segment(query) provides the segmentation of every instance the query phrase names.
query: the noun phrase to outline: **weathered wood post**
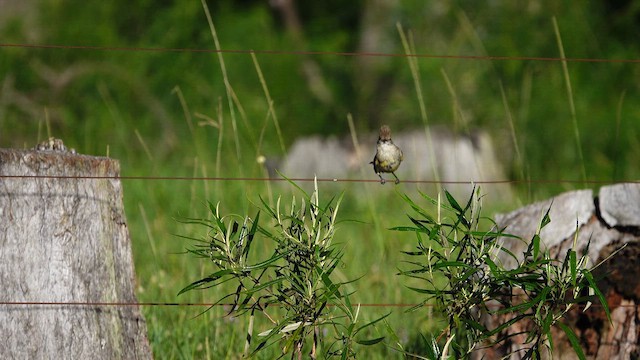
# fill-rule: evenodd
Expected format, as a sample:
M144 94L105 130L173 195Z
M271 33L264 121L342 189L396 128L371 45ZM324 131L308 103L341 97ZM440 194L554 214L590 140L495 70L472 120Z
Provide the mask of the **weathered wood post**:
M134 290L134 272L129 234L124 213L120 180L112 178L119 176L119 162L108 158L79 155L67 150L60 140L51 139L32 150L0 149L0 335L0 359L148 359L152 357L146 333L146 324L137 306L129 305L137 302Z
M574 307L566 316L566 322L575 332L588 359L626 360L640 358L640 183L603 186L595 198L592 190L582 190L565 193L548 200L536 203L496 218L499 228L505 227L505 233L517 235L526 240L530 240L536 232L543 214L550 208L551 223L541 230L541 240L552 256L562 259L572 245L577 232L576 251L580 254L588 249L591 267L599 263L625 244L625 248L599 267L593 274L601 278L598 284L606 298L611 311L612 325L608 320L601 306L595 305L585 311L583 306ZM554 347L553 359L578 359L563 331L552 331ZM495 359L524 347L517 340L522 338L514 337L502 346L483 350L475 354L476 358ZM527 243L505 239L505 245L516 255L524 253ZM516 334L526 329L526 324L517 323L499 335ZM508 320L497 316L485 319L491 328ZM507 267L513 259L506 256L501 259ZM512 354L511 359L519 359L523 352Z

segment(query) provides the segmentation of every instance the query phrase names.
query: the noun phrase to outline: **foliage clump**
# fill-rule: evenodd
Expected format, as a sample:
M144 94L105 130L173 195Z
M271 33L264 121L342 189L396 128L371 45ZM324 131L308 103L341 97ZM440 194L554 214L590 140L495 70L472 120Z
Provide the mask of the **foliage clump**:
M502 245L506 239L523 240L497 229L494 221L480 217L481 204L479 191L475 190L466 205L462 206L446 191L447 205L422 193L425 199L437 207L438 214L435 218L405 195L405 200L417 215L408 215L412 225L393 228L398 231L415 233L417 250L404 253L412 259L407 261L408 268L400 271L400 275L416 280L422 285L409 287L424 296L424 300L408 311L414 311L434 302L438 313L442 313L447 323L437 338L429 339L425 350L428 358L449 359L468 358L473 351L483 346L493 346L511 340L524 340L524 349L513 349L525 359L540 359L542 350L546 349L551 353L553 349L552 328L557 327L565 333L578 357L585 359L580 343L572 329L562 322L564 315L578 303L590 304L597 295L608 316L607 302L597 286L588 264L587 249L579 256L573 248L568 249L563 260L551 258L549 251L541 248L540 229L550 222L549 211L544 214L539 227L522 256L517 256ZM504 320L491 325L481 319L484 314ZM516 266L505 267L500 259L514 258ZM482 230L483 219L488 221L490 230ZM517 324L520 331L505 331Z
M269 214L272 221L270 226L260 225L260 212L253 218L221 215L219 207L210 204L211 219L188 219L184 222L202 225L209 229L205 239L188 238L199 242L188 252L210 259L217 271L183 288L180 292L215 287L227 282L234 284L235 290L222 297L217 303L232 300L229 315L239 316L249 314L248 334L244 354L251 356L268 346L279 343L283 354L291 354L300 358L305 350L315 359L321 351L327 357L338 356L344 359L355 357L354 344L372 345L382 341L383 337L372 339L355 339L363 330L381 319L359 325L359 306L353 306L348 297L352 294L342 291L343 285L350 282L336 282L331 278L343 255L342 249L333 243L336 227L336 220L341 198L330 200L326 205L320 205L316 182L314 192L310 197L304 191L299 207L294 196L289 211L285 212L282 208L280 198L274 208L261 199L263 211ZM253 346L254 330L254 318L259 313L272 324L269 329L258 333L257 345ZM257 239L271 241L273 250L266 259L255 260L265 248L265 244L256 244ZM320 331L320 328L328 328L333 331Z

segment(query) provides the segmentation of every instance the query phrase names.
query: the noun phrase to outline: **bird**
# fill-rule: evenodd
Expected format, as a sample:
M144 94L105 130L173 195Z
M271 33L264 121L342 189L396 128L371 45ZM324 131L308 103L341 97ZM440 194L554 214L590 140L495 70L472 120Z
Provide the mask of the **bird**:
M386 124L380 127L379 137L377 143L377 150L373 160L369 163L374 165L373 166L375 172L380 178L381 184L385 185L386 181L382 176L381 173L391 173L395 178L395 184L398 184L400 181L394 172L398 169L403 159L403 153L401 149L392 142L391 135L391 130Z

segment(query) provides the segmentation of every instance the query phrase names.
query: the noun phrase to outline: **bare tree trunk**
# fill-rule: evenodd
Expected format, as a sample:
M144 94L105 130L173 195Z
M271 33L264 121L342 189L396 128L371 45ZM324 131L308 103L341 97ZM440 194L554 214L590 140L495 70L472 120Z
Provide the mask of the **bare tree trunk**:
M508 214L496 217L499 228L506 227L505 233L517 235L526 240L530 240L540 223L542 216L551 205L550 217L551 221L541 232L541 239L552 255L562 259L572 244L577 231L576 251L580 254L584 251L588 251L591 266L598 264L626 243L625 248L594 271L600 289L606 298L611 311L612 324L607 318L602 307L596 304L584 312L584 306L574 307L565 317L564 322L574 330L588 359L626 360L624 359L640 359L640 184L619 184L601 187L598 196L594 198L592 190L583 190L564 193L552 199L527 206ZM563 331L552 330L554 347L553 359L578 359ZM524 346L512 340L502 346L481 350L473 358L498 359ZM527 244L506 239L505 246L515 254L522 254ZM490 328L507 320L497 316L485 319ZM498 335L513 334L524 329L515 327L527 325L518 323ZM521 352L511 355L510 359L519 359ZM506 257L503 262L509 267Z
M67 151L61 141L55 140L40 146L41 151L31 151L0 149L0 283L2 287L0 294L0 357L8 359L148 359L152 357L146 334L146 324L137 306L112 306L103 303L137 303L134 291L134 272L129 235L122 202L122 185L117 179L90 179L81 177L119 177L119 163L112 159L78 155L73 151ZM61 176L82 178L55 178Z

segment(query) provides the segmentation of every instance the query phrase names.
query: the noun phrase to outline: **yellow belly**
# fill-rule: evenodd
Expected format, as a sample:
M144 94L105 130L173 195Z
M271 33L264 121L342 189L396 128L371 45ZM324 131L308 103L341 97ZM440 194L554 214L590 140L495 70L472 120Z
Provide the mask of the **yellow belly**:
M402 151L396 146L392 144L384 144L378 148L377 154L374 163L377 171L388 172L393 172L397 170L403 158Z

